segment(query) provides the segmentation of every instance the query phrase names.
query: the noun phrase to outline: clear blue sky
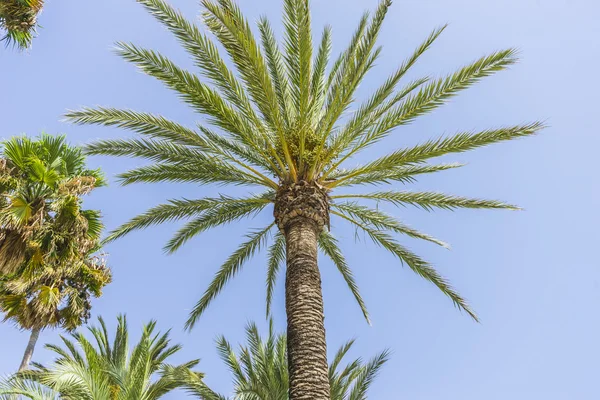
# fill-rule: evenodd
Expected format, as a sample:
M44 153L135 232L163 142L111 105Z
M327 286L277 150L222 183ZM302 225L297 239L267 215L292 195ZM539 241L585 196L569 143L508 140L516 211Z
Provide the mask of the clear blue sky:
M361 99L388 75L433 28L449 21L449 29L413 70L412 76L444 74L488 52L513 45L521 50L522 62L463 93L448 105L391 135L384 145L374 148L366 157L445 133L519 123L542 118L551 126L538 136L450 157L452 161L468 162L469 166L422 180L414 188L505 200L525 207L525 212L464 211L428 213L411 208L391 210L404 221L452 243L452 251L410 242L414 249L433 262L471 302L483 320L478 326L453 308L449 300L367 241L354 244L354 233L346 224L334 223L333 232L341 238L372 315L373 327L368 327L332 264L322 261L328 343L332 351L352 336L359 339L352 355L368 357L385 348L393 349L393 357L372 388L371 399L526 400L591 400L600 398L600 265L597 257L600 195L595 158L600 144L596 120L599 88L597 71L600 60L600 3L590 0L433 1L396 0L380 38L385 50L376 68L359 90ZM97 105L124 107L159 113L191 126L197 117L169 91L113 54L112 43L122 40L157 49L191 68L191 63L170 35L132 0L49 0L40 21L44 27L31 50L23 54L0 49L0 136L64 132L74 144L130 134L116 129L72 126L60 121L66 109ZM160 248L177 226L166 225L133 234L107 247L115 281L94 304L94 316L101 314L113 324L117 313L126 312L136 336L142 323L155 317L161 329L173 328L173 338L185 346L175 361L202 358L200 369L207 373L207 382L224 393L231 391L230 377L217 356L213 340L221 332L234 342L242 340L244 323L252 319L264 326L264 257L257 257L224 291L191 334L182 330L189 310L246 229L261 227L270 216L266 212L259 219L205 233L174 256L165 256ZM113 178L111 186L97 191L85 201L90 208L101 208L109 229L169 197L215 195L219 188L176 185L146 185L120 188ZM375 8L376 0L314 0L313 19L316 32L327 22L333 26L336 53L346 42L364 8ZM0 326L0 373L7 374L17 367L28 337L7 323ZM242 7L253 22L262 12L279 23L280 0L241 0ZM102 167L110 178L141 161L93 157L90 164ZM191 18L196 18L200 8L195 0L171 0ZM284 328L283 285L277 287L275 323ZM39 347L34 359L49 362L50 354ZM56 331L42 334L41 343L57 341Z

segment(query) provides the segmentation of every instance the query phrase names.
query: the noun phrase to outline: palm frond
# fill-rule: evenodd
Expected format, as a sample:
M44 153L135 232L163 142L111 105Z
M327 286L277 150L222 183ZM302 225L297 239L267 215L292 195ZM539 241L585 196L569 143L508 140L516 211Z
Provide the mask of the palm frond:
M366 28L359 27L359 32L364 30L357 42L352 41L349 50L352 50L345 54L343 60L331 85L325 111L319 127L319 135L321 139L321 143L318 148L317 154L321 153L334 125L352 101L354 92L366 74L372 67L380 51L380 47L374 50L376 41L383 21L391 4L391 0L382 0L369 24Z
M475 133L467 132L461 133L447 137L428 141L419 145L397 151L373 161L363 166L347 172L344 176L331 186L339 185L345 181L363 174L367 174L394 169L400 167L422 162L426 160L447 154L463 152L495 143L533 135L544 127L543 123L537 122L529 124L491 130L487 130Z
M322 231L320 235L318 244L321 249L332 261L342 275L351 292L359 306L367 323L370 325L371 323L368 311L360 293L358 286L355 281L351 270L347 264L346 260L338 245L338 240L326 231Z
M411 92L426 82L427 79L419 79L410 83L405 89L401 91L389 101L385 105L384 103L394 91L401 79L416 62L422 54L426 52L448 25L445 25L434 30L430 35L398 69L392 74L356 112L345 126L332 145L330 151L331 157L337 155L340 150L345 148L357 138L366 129L376 123L381 116Z
M174 9L162 0L138 0L154 16L170 30L193 58L196 64L202 71L205 76L211 80L220 91L224 94L226 99L237 107L240 112L259 129L264 129L260 120L254 110L244 88L235 75L227 66L214 43L201 32L197 27L186 20L180 12Z
M380 192L364 194L349 194L332 196L333 199L364 199L389 202L395 205L400 206L410 205L421 208L427 211L431 211L435 208L439 208L449 210L454 210L460 208L483 209L500 209L519 210L519 207L495 200L491 200L475 199L432 192L406 192L389 191L385 192Z
M167 58L151 50L143 49L131 44L123 43L117 43L117 52L124 59L135 64L143 71L161 81L179 94L182 99L200 113L207 115L212 123L232 134L245 144L254 148L258 151L262 151L262 145L257 137L252 134L252 130L244 116L223 99L218 92L200 81L197 76L178 67Z
M384 351L372 359L368 364L361 368L360 374L357 378L353 388L347 400L366 400L366 395L369 388L381 368L389 359L389 351Z
M177 199L169 200L167 204L162 204L150 209L144 213L137 216L110 233L105 242L113 241L129 233L134 230L143 229L153 225L161 224L168 221L174 221L185 218L189 218L198 215L211 208L220 205L223 200L219 198L205 198L196 200L182 199Z
M285 243L285 237L281 232L277 232L274 237L274 241L269 250L266 286L266 313L267 319L271 314L271 307L274 288L277 276L282 264L284 264L286 252Z
M381 230L387 230L406 235L413 238L425 240L436 244L448 249L451 247L448 244L427 234L418 231L404 224L392 217L381 211L364 206L359 204L347 202L336 202L332 206L344 214L353 218L357 218L363 223Z
M307 0L284 0L284 18L283 23L285 30L285 58L289 80L291 84L291 90L292 98L295 103L295 107L298 119L298 125L303 126L306 122L311 92L312 60L312 41L310 13ZM303 138L300 138L300 147L303 148L302 144Z
M293 107L288 78L281 51L278 46L276 38L270 23L266 17L261 17L258 22L258 26L261 37L261 41L270 75L282 118L285 127L289 128L290 122L296 115Z
M406 263L414 272L423 278L437 286L445 295L449 297L457 308L464 311L476 321L479 321L477 316L466 301L451 287L447 280L443 277L428 263L395 241L388 233L369 227L369 226L343 214L333 211L333 213L349 221L368 234L372 241L390 252L400 259L401 263Z
M198 147L200 149L207 151L211 149L200 135L196 132L177 123L160 116L147 113L138 112L131 110L100 107L96 108L83 108L77 111L71 110L64 116L67 120L73 123L83 125L91 125L114 126L130 130L153 139L158 139L169 140L176 144Z
M265 60L247 21L236 4L229 0L219 0L218 4L208 0L203 0L202 4L207 9L203 15L205 24L220 42L228 53L241 76L254 102L262 114L269 127L276 131L280 130L280 114L272 82L267 69Z
M276 224L273 223L261 230L247 235L249 240L241 244L239 248L235 251L221 267L215 277L202 297L191 312L186 324L187 329L192 329L198 319L203 313L214 298L218 295L225 285L241 268L254 254L258 250L263 246L269 231Z
M323 31L321 41L315 58L313 74L311 82L311 87L312 97L311 106L309 112L309 120L320 121L323 106L325 102L327 91L327 82L326 69L329 62L332 44L331 34L332 30L330 26L326 26Z
M174 182L203 183L211 183L222 184L271 186L255 176L232 167L222 161L217 157L198 162L161 163L135 168L126 172L117 175L120 181L124 185L139 183Z
M336 173L330 174L328 180L331 182L326 185L338 187L359 185L364 184L376 185L381 184L390 184L395 181L406 184L416 182L415 176L418 175L433 173L461 167L465 165L460 163L448 163L450 164L427 165L419 164L415 165L411 165L362 173L341 181L342 178L353 173L353 170L341 170Z
M417 117L442 105L448 99L482 79L506 68L516 62L516 52L513 48L493 53L481 58L450 75L432 82L421 88L418 93L409 97L401 104L394 108L381 119L373 130L366 135L362 144L370 143L379 140L397 126L409 123Z
M169 241L165 246L165 250L172 253L193 237L211 228L225 224L253 214L257 214L265 208L271 202L272 192L266 192L265 194L257 195L247 198L234 198L221 195L218 199L218 203L207 209L200 215L182 227Z

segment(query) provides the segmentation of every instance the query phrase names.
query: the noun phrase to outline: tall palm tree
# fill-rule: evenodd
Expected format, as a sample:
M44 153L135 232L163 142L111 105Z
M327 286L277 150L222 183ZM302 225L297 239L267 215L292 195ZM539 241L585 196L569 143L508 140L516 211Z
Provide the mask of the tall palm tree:
M51 367L36 364L36 369L17 374L0 386L0 400L17 394L33 399L93 400L155 400L176 389L183 386L183 378L201 382L202 374L189 370L199 363L199 359L175 366L166 363L167 359L179 351L182 346L170 344L169 333L155 333L156 321L144 325L140 341L129 351L129 331L125 316L119 316L116 333L112 341L103 319L99 318L100 326L92 326L88 328L93 337L93 341L88 340L82 333L74 333L71 340L61 335L64 347L49 344L45 347L58 355Z
M85 169L85 158L80 149L68 146L63 136L42 135L37 141L24 137L10 139L2 144L0 166L0 310L4 315L4 319L13 321L22 329L31 331L31 336L19 369L24 370L30 361L41 330L48 327L61 327L68 330L74 330L89 318L92 297L100 297L103 288L112 278L103 256L97 255L102 227L99 211L82 209L82 196L105 183L99 171Z
M24 49L30 46L36 32L37 22L37 18L43 7L44 0L2 0L0 3L0 27L5 33L1 40L5 41L7 45L14 45L21 49Z
M231 345L224 337L218 339L218 348L221 358L233 375L234 383L234 399L245 400L287 400L289 396L289 385L286 334L275 334L271 321L267 339L263 341L255 324L251 324L246 328L247 346L240 346L239 355L235 354ZM371 384L381 368L388 360L388 352L384 351L365 363L359 358L343 366L342 362L355 341L349 341L338 350L329 368L329 382L332 400L364 400ZM196 391L194 386L188 387L189 391L201 398L206 397L206 389L201 382Z
M198 184L245 185L264 188L249 197L236 197L224 194L200 199L175 199L137 216L109 236L113 240L137 229L174 220L190 219L165 246L170 253L208 229L254 215L272 206L273 222L264 228L253 232L225 262L190 315L187 325L190 329L223 287L259 249L266 246L271 233L277 229L270 244L267 274L267 307L269 311L275 277L286 262L286 307L291 399L329 399L330 395L328 380L321 280L316 258L319 248L331 258L343 276L367 319L368 315L351 272L329 228L332 215L352 224L449 297L456 307L477 318L470 306L429 263L409 250L395 238L395 233L445 246L443 242L410 227L370 205L373 201L416 206L427 210L468 208L517 209L512 205L497 201L481 200L430 192L386 190L373 192L341 190L350 187L412 182L420 175L456 168L459 164L426 163L433 158L534 134L543 127L537 122L430 139L418 145L395 150L361 165L353 165L353 158L366 149L392 135L396 129L441 106L460 91L516 62L515 50L507 49L487 55L442 78L425 77L400 84L407 72L440 35L446 26L437 29L359 106L350 110L358 86L381 54L375 40L392 1L382 0L373 15L364 14L347 48L330 64L331 29L325 26L316 51L313 47L308 0L283 0L284 42L278 43L266 17L258 21L258 39L234 0L202 0L204 25L225 50L236 71L223 59L213 39L162 0L137 0L174 34L200 70L200 76L181 68L163 54L128 43L117 43L117 51L122 57L175 91L182 100L207 119L192 129L158 115L113 108L85 108L66 115L74 123L124 127L141 135L141 139L101 140L87 147L88 154L139 157L155 162L119 175L124 184L143 182L186 182Z

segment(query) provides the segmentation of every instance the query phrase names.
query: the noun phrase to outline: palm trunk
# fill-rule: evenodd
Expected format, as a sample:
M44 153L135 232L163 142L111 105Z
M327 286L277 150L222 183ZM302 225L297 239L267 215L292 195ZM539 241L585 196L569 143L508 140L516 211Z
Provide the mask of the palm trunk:
M330 400L330 394L324 322L324 316L320 274L317 263L317 239L320 228L311 219L301 217L296 219L285 228L287 263L286 286L287 335L288 352L290 400Z
M30 338L27 346L20 366L18 371L20 372L28 368L30 362L32 358L33 354L41 329L39 328L33 328L31 332Z

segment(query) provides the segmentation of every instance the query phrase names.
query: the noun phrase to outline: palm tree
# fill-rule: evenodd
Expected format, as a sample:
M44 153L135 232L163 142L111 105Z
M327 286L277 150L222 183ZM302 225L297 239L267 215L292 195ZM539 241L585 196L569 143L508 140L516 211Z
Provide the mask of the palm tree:
M0 231L0 311L4 313L4 319L13 321L22 329L32 331L19 371L28 366L41 330L48 327L61 327L68 330L74 330L89 318L92 297L99 297L104 286L110 282L111 276L104 257L97 255L102 225L99 212L94 210L82 210L80 197L105 183L99 171L85 169L85 158L80 149L68 146L63 136L42 135L37 141L24 137L10 139L2 144L2 157L0 161Z
M516 62L515 50L507 49L487 55L442 78L425 77L401 84L402 78L445 29L445 25L437 29L359 106L350 111L358 86L381 54L375 40L392 1L382 0L373 15L364 14L347 48L330 64L331 29L325 26L317 50L313 50L308 0L284 0L284 40L279 44L266 17L258 21L258 39L234 0L202 0L204 25L225 50L236 70L231 69L210 37L162 0L137 0L174 34L191 56L201 76L180 68L163 54L131 44L117 43L117 51L122 57L175 91L182 100L207 119L192 129L158 115L115 108L85 108L66 115L74 123L123 127L140 134L142 138L99 141L87 147L88 154L141 157L155 162L119 175L124 185L140 182L177 182L264 187L249 197L236 197L224 194L200 199L174 199L136 217L108 236L113 240L132 231L175 220L190 219L165 246L171 253L205 230L254 215L272 206L273 222L263 229L250 232L247 239L225 262L190 315L187 325L190 329L223 287L259 249L266 247L271 232L277 229L270 244L267 278L267 314L270 306L275 277L286 262L286 307L291 399L330 399L320 273L316 262L319 248L331 258L343 276L367 319L368 314L348 265L329 229L332 215L350 223L422 277L434 284L460 309L477 319L469 305L429 263L396 240L395 233L445 246L443 242L410 227L370 205L373 201L416 206L428 210L436 208L517 209L512 204L436 193L388 190L369 192L337 191L349 187L413 182L419 175L457 168L459 164L426 163L431 159L533 134L543 127L537 122L430 139L418 145L399 149L358 166L351 161L363 150L393 134L394 130L441 106L460 91Z
M235 354L230 343L223 337L219 338L217 344L221 358L233 375L235 395L232 399L249 400L287 400L289 396L289 385L286 334L274 334L272 320L269 329L269 334L266 340L262 339L255 324L251 324L246 328L247 346L240 346L239 355ZM359 358L342 367L341 363L353 345L354 341L349 341L338 350L329 368L329 382L332 400L364 400L371 384L381 368L388 361L388 352L384 351L365 363ZM200 398L206 398L206 389L200 381L199 390L195 390L194 386L188 387L190 392Z
M5 41L7 45L14 45L21 49L24 49L30 46L36 32L37 22L37 18L43 7L44 0L3 0L0 3L0 29L4 30L5 34L1 40Z
M200 383L202 374L189 370L198 364L198 359L176 366L166 364L167 359L179 351L182 346L170 344L169 334L154 333L156 326L155 320L143 326L142 337L130 352L129 347L129 332L125 316L119 316L117 330L113 340L109 337L108 330L103 320L99 318L100 326L92 326L88 328L93 337L93 342L89 340L81 333L72 334L72 340L61 336L64 346L49 345L45 347L58 355L51 368L36 364L37 369L23 372L4 382L0 391L0 400L15 395L23 395L31 399L98 400L156 400L183 385L182 376ZM153 378L158 373L158 379Z

